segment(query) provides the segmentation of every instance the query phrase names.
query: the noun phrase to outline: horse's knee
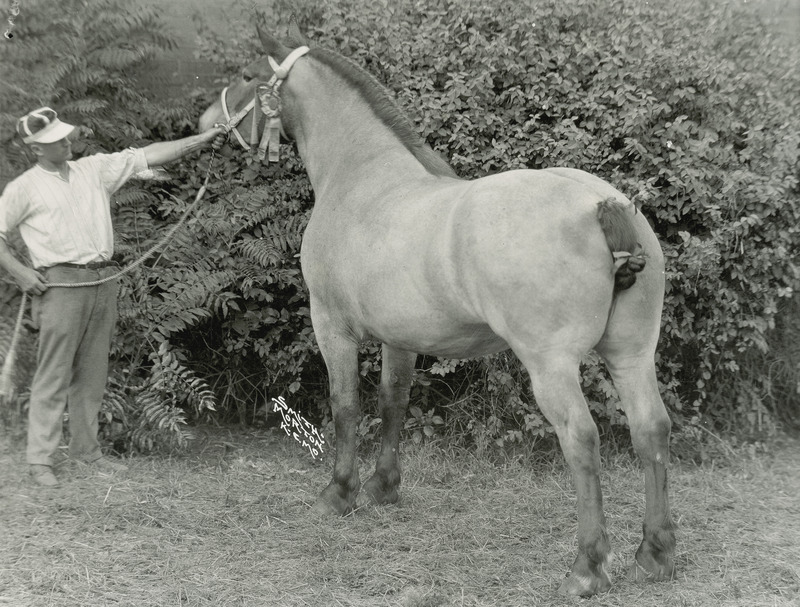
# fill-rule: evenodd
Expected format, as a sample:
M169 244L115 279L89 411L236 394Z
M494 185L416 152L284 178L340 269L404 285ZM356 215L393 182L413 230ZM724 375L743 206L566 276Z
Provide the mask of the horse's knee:
M600 442L597 427L587 411L586 416L577 416L580 420L572 419L567 425L557 432L562 449L567 460L573 468L577 468L591 472L597 472L599 467L599 446Z
M669 445L672 423L666 411L662 406L660 411L652 413L637 420L629 419L631 426L631 434L634 448L641 459L667 465L669 457Z

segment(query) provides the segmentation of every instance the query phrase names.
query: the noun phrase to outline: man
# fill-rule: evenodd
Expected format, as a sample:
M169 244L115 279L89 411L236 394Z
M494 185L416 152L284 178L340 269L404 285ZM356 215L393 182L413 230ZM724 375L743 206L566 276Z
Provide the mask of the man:
M17 124L18 133L38 158L37 164L8 184L0 197L0 264L25 292L33 296L32 308L40 326L37 367L31 386L27 451L27 461L33 481L46 487L59 484L52 469L54 455L61 440L64 409L69 408L70 457L106 473L127 469L122 463L103 457L98 438L98 418L107 379L108 355L117 314L117 284L115 280L95 287L48 288L48 283L73 283L93 281L113 275L118 270L113 260L113 235L110 210L110 196L135 174L150 167L160 166L204 147L225 131L217 128L181 140L157 143L112 154L97 154L73 161L69 136L75 127L59 120L55 111L45 106L22 117ZM30 253L33 268L27 267L11 254L7 241L10 230L17 228Z

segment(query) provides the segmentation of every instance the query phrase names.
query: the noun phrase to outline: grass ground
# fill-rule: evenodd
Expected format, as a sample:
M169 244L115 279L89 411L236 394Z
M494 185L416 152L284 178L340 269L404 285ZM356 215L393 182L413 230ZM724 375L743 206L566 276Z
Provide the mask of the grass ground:
M679 532L676 581L657 584L630 584L622 577L639 542L643 510L642 473L626 455L606 458L603 477L609 531L616 553L611 571L616 583L609 594L585 600L560 597L556 591L574 556L576 523L572 483L559 455L550 463L523 457L494 464L466 453L445 453L433 446L405 447L402 498L397 506L363 509L347 517L320 521L308 515L309 506L329 479L332 461L316 462L282 432L206 431L190 453L179 457L143 457L131 459L128 473L104 477L64 465L58 470L63 485L55 490L33 487L26 477L21 441L5 438L0 445L0 605L29 606L402 606L406 607L473 606L769 606L800 605L800 442L784 441L768 455L740 455L724 467L675 464L671 477L672 501ZM362 461L362 479L367 478L374 460Z

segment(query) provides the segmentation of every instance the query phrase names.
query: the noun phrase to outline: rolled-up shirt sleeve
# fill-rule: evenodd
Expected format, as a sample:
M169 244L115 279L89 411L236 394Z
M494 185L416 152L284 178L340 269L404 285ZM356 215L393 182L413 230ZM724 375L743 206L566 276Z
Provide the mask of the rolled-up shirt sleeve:
M120 188L135 174L148 168L147 161L143 149L129 148L120 152L111 154L106 154L86 158L90 162L97 162L100 182L108 195L112 194Z

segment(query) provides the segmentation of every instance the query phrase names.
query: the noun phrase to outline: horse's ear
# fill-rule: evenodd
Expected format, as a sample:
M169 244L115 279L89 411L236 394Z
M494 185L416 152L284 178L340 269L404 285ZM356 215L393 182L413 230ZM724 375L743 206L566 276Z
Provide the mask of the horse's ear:
M307 46L307 42L305 37L302 33L299 26L295 15L292 15L290 22L288 33L288 43L291 47L296 48L302 46Z
M288 55L291 50L283 45L279 40L267 32L265 28L265 18L263 13L258 12L256 15L256 29L263 48L266 54L275 58L276 60L281 61Z

